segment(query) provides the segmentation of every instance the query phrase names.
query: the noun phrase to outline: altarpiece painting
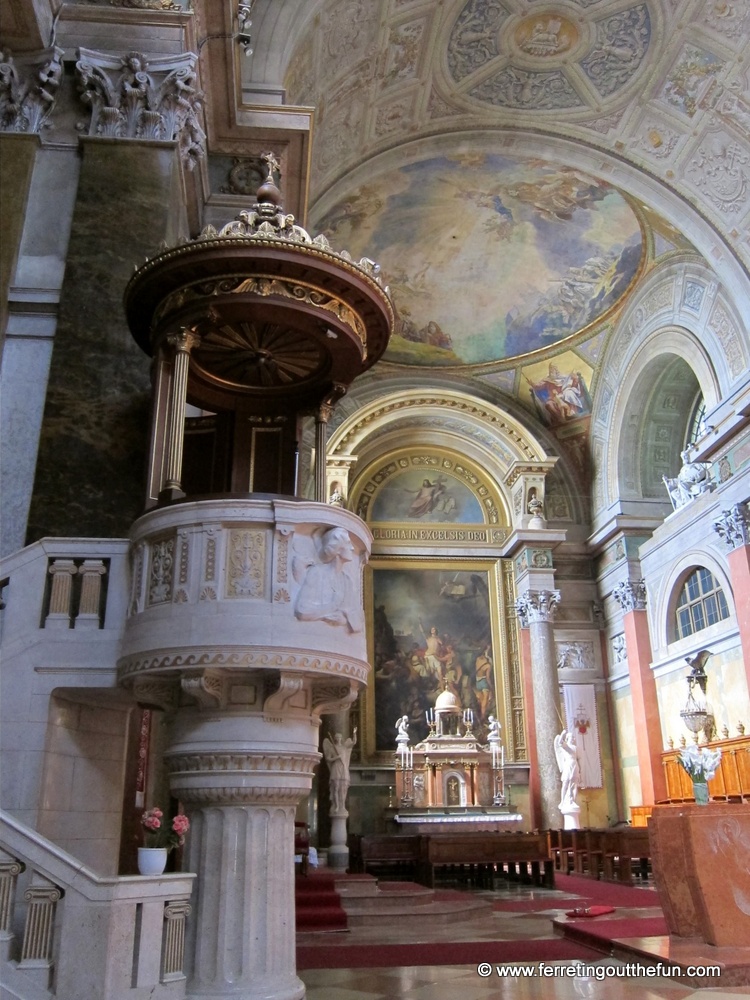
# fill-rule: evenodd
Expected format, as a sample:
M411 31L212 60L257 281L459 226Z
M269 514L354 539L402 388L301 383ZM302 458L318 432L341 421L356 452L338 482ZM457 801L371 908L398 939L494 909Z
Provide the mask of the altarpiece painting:
M438 695L447 688L455 694L464 710L472 713L474 729L481 738L486 733L490 714L504 720L505 696L496 663L501 647L499 621L494 611L498 606L498 563L488 561L388 559L374 559L366 577L366 596L373 676L365 701L366 754L385 755L390 762L396 745L396 724L405 714L409 719L409 739L413 746L428 735L426 715L434 706Z

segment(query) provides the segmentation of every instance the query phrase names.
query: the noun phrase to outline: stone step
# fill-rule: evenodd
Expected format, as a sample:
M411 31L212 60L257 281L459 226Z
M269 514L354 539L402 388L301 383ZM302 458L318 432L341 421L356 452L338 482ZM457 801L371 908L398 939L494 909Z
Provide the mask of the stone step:
M434 890L414 883L396 883L397 888L390 888L388 883L380 883L373 894L351 894L345 891L340 892L342 903L346 909L349 903L358 910L372 912L389 912L401 910L411 907L419 907L421 912L422 908L434 901Z
M369 900L341 900L346 911L349 927L395 926L412 923L415 917L433 924L444 924L492 914L492 903L456 893L456 898L445 898L417 903L414 899L386 898L381 904L382 908L372 907Z

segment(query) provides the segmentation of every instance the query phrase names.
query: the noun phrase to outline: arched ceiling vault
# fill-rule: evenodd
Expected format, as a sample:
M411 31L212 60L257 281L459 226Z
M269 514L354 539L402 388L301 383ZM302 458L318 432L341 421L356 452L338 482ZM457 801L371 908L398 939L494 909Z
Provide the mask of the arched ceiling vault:
M701 252L711 254L710 242L724 244L747 267L750 262L748 185L750 181L750 65L744 55L750 40L750 9L747 4L712 0L467 0L379 0L258 0L255 10L256 52L268 48L281 57L287 102L316 108L311 179L311 196L314 203L357 166L419 137L504 129L498 140L505 151L515 131L536 139L536 156L549 155L548 140L567 139L588 154L588 171L621 184L611 173L641 173L644 183L625 186L659 210L661 199L678 194L672 221L683 222L686 203L696 209L695 227L706 231ZM244 79L269 75L269 62L259 55L243 67ZM597 150L609 154L597 170ZM279 42L279 25L286 12L285 30ZM653 195L638 194L641 185Z

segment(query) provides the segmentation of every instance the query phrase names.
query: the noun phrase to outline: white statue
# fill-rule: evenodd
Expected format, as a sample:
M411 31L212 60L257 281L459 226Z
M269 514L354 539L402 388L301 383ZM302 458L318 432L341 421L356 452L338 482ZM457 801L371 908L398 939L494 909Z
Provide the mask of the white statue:
M303 621L323 621L333 625L344 625L352 632L361 632L363 627L363 613L358 601L358 593L348 566L358 558L347 530L337 526L326 531L318 541L317 552L308 540L307 550L295 556L293 567L294 577L302 583L295 604L295 616ZM303 546L304 542L301 538L298 545Z
M408 745L409 741L409 733L408 731L409 717L406 715L401 716L396 723L397 735L397 745L402 746Z
M690 462L688 449L681 451L681 457L683 464L676 478L663 477L668 492L674 509L677 510L698 496L714 489L715 485L711 476L711 463Z
M340 733L336 733L332 739L328 735L323 742L323 748L329 771L330 799L333 814L345 812L346 799L350 782L350 761L353 748L356 744L358 729L354 728L353 738L349 738L345 741Z
M579 829L579 819L580 809L576 800L581 780L576 744L571 733L566 729L554 739L555 754L561 777L561 796L559 808L564 820L564 829Z
M492 714L488 718L488 741L491 743L500 741L500 723Z

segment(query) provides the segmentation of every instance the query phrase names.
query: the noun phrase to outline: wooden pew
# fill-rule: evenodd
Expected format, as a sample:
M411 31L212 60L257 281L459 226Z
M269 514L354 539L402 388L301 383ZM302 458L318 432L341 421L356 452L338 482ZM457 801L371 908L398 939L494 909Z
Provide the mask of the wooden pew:
M419 860L419 846L421 838L417 835L363 835L359 844L361 870L369 874L410 879L415 877Z
M567 874L574 868L575 841L575 831L559 829L548 831L549 847L549 853L554 862L555 870Z
M604 841L608 830L587 828L582 830L575 831L574 864L574 872L578 875L584 875L599 880L603 865Z
M632 862L637 859L640 864L640 872L643 877L647 876L650 857L650 848L647 828L626 827L603 831L602 844L602 876L603 880L618 881L625 884L632 884Z
M481 881L501 870L511 876L530 877L534 884L554 888L554 862L549 853L547 832L535 833L505 832L501 833L467 833L425 835L420 838L420 854L417 880L430 887L434 886L436 869L452 866L464 869L467 874L475 874Z

